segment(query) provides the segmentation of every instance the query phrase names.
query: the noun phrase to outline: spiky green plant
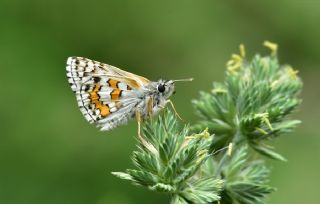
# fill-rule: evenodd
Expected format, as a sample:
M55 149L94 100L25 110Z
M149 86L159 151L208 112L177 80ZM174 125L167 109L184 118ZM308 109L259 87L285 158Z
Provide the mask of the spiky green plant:
M167 110L153 122L147 120L143 126L143 137L138 139L138 150L133 152L133 161L136 169L129 169L124 173L118 172L112 173L121 178L131 181L135 184L146 187L154 191L167 192L171 197L171 203L195 203L248 204L265 203L265 197L276 189L268 185L269 168L264 164L262 155L285 162L285 158L274 150L270 143L275 138L293 130L301 121L289 119L290 115L302 101L297 97L302 88L302 83L295 70L290 65L280 65L277 58L277 45L266 41L265 46L271 49L271 54L267 56L255 55L249 62L245 57L244 45L240 45L240 55L234 54L227 64L226 78L224 83L214 83L211 92L201 92L199 98L192 101L200 121L190 127L186 125L182 127L178 124L175 114Z
M222 188L222 180L209 176L204 176L197 173L202 164L210 157L209 148L212 143L212 138L206 130L198 134L189 135L189 126L180 127L174 114L170 111L166 110L164 115L158 117L156 121L150 121L145 123L143 127L143 138L138 138L138 150L133 152L132 160L137 169L128 169L126 173L118 172L114 172L113 174L123 179L130 180L135 184L147 187L151 190L169 193L172 197L172 203L209 203L220 199L219 194Z

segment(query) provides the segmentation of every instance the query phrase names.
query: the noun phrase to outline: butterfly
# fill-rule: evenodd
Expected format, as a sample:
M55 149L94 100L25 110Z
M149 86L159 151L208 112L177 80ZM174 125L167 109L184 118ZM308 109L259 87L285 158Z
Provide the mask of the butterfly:
M140 136L140 128L141 120L149 118L156 114L169 103L176 112L172 102L168 98L175 93L175 82L180 81L192 81L192 79L170 80L165 80L161 79L155 82L142 77L107 64L81 57L68 57L66 69L68 81L73 92L75 93L80 110L87 121L94 124L102 130L107 131L126 123L131 119L136 118L138 123L138 133Z

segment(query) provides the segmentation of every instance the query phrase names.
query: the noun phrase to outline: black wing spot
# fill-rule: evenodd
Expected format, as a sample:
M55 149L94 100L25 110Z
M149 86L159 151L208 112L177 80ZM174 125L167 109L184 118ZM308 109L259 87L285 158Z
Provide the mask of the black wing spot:
M94 82L96 83L100 82L101 78L99 77L94 77Z
M86 85L84 90L87 92L90 88L90 85Z

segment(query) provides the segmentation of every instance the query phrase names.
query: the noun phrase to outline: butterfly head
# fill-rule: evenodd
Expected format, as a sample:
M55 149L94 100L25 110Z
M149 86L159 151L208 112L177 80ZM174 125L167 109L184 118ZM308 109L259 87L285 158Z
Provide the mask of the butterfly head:
M166 99L170 97L171 95L175 93L175 85L173 80L159 80L156 85L156 90L158 94Z
M158 81L156 85L156 89L158 94L166 99L170 97L171 95L175 93L175 82L180 81L191 81L193 80L191 77L190 79L186 79L172 80L162 80L162 79Z

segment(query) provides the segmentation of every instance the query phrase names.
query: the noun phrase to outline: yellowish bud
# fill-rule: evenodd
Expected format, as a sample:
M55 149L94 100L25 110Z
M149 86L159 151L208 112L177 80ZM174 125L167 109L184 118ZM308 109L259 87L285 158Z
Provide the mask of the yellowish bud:
M273 43L269 41L265 41L263 44L264 46L270 49L272 53L270 53L274 56L277 54L278 46L276 43Z
M266 124L269 128L271 130L273 130L273 128L270 122L268 116L269 118L269 114L267 113L258 113L260 114L255 114L255 117L260 117L262 122Z
M213 88L211 92L215 94L220 93L227 93L227 90L220 87L214 89Z
M276 80L271 83L271 88L274 89L276 85L277 86L279 84L279 80Z
M298 70L294 70L292 67L288 67L287 70L287 72L289 76L292 80L297 80L298 76L296 75L300 72Z
M227 151L228 156L231 156L232 153L233 143L229 143L228 148L228 153Z
M239 47L240 51L240 55L243 59L244 58L246 54L245 50L245 46L242 44L241 43Z
M259 132L265 135L269 134L264 130L260 128L256 127L255 129Z

